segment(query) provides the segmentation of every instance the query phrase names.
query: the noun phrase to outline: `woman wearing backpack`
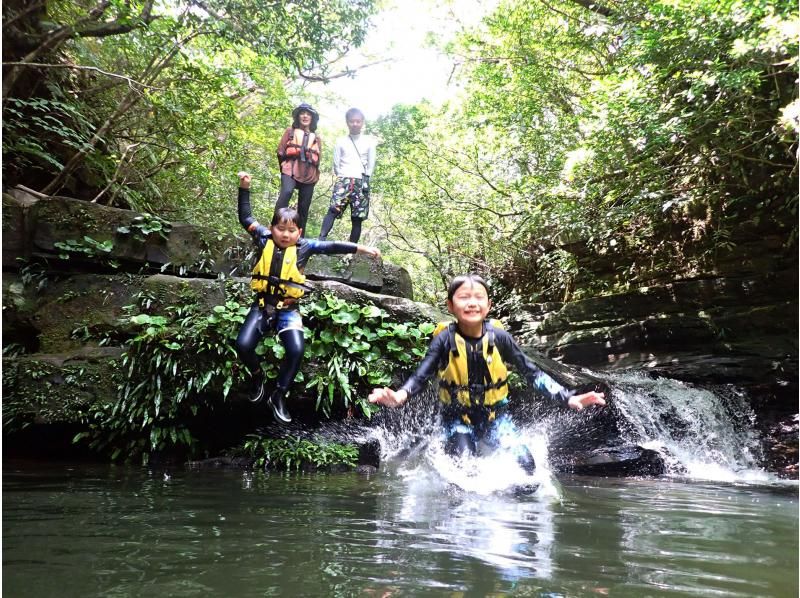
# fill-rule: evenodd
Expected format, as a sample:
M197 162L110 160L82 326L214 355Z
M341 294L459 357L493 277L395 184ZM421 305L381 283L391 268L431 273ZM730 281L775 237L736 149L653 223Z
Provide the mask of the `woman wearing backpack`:
M292 111L293 121L291 127L287 128L280 140L277 151L281 175L281 186L275 209L287 207L295 187L298 192L297 210L299 215L299 228L305 231L306 223L315 185L319 178L319 167L322 148L321 140L316 133L319 115L308 103L302 103Z

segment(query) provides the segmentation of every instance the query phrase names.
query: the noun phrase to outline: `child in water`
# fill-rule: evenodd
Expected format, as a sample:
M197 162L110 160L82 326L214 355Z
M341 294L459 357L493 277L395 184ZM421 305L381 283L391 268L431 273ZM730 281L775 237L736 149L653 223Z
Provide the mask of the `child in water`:
M250 373L249 399L253 402L260 402L265 395L264 378L255 348L266 333L276 333L286 352L280 367L275 388L268 401L278 422L289 423L292 419L284 403L299 368L304 352L304 328L297 304L307 290L312 290L305 283L304 268L311 255L358 253L380 258L379 249L348 242L330 242L301 238L302 230L299 213L290 207L277 208L269 227L259 224L251 214L250 191L251 176L245 172L239 172L238 209L239 222L251 236L260 253L252 275L251 287L256 293L255 299L236 340L237 352Z
M491 306L488 285L480 276L471 274L455 277L448 287L447 309L456 319L456 323L438 327L427 353L414 374L396 391L386 387L373 389L368 401L390 407L398 407L423 388L427 380L438 371L440 399L448 453L454 454L475 453L479 440L495 448L510 441L523 468L530 473L535 467L534 459L525 445L515 441L519 436L506 408L509 400L506 364L513 365L535 389L552 399L562 401L573 409L580 410L591 405L605 405L604 394L593 391L578 395L562 386L542 370L525 355L509 333L485 319Z

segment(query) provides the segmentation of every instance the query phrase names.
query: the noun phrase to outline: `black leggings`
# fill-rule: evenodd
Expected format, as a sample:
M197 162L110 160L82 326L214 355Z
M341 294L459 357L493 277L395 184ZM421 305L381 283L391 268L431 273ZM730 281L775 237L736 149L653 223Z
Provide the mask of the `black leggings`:
M256 347L266 333L275 331L275 319L267 314L257 306L253 306L247 316L239 332L236 342L237 353L251 375L260 372L259 358L256 352ZM281 363L276 383L279 388L285 391L289 389L295 378L300 366L304 352L304 334L302 329L285 329L279 333L279 339L285 350L285 355Z
M332 229L338 213L332 206L324 217L319 238L321 240L325 240ZM351 231L349 241L353 243L358 243L361 235L363 219L357 218L351 218Z
M297 188L298 194L297 210L299 215L299 227L305 231L305 229L315 184L311 184L299 183L289 175L281 174L281 186L278 198L275 207L276 210L283 207L287 207L294 189Z

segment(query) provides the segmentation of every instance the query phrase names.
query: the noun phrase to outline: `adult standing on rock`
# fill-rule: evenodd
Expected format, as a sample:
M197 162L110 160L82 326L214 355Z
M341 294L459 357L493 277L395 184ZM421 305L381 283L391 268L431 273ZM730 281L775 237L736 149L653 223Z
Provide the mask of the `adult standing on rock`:
M323 220L319 240L325 240L333 227L335 220L342 217L346 207L350 205L351 215L351 225L350 242L358 243L361 235L362 223L368 216L370 199L370 179L376 164L376 141L368 135L362 135L362 129L365 122L364 114L357 108L350 108L345 116L349 134L338 139L334 149L333 166L336 179L328 212Z
M291 126L287 128L280 140L277 151L281 175L281 186L275 209L287 207L295 187L298 192L297 210L299 215L299 228L305 231L306 224L315 185L319 178L319 167L322 150L322 141L316 133L319 116L312 106L306 103L301 103L292 112L293 121Z

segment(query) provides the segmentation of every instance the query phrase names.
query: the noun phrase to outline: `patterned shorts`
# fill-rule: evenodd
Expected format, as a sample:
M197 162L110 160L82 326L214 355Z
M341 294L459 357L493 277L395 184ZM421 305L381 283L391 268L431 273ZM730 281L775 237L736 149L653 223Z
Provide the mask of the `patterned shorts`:
M335 181L330 205L336 213L336 219L341 218L348 203L351 208L351 218L366 219L369 213L369 188L363 189L361 179L345 177L340 177Z

